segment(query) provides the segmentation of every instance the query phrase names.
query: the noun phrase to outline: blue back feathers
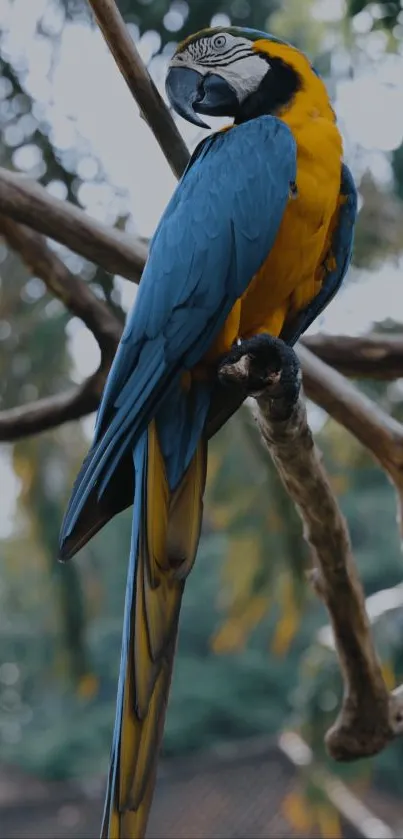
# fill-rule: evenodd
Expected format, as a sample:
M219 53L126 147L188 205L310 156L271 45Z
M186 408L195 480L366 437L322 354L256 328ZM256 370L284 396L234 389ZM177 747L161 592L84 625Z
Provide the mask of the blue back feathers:
M106 384L98 416L94 444L75 488L63 526L62 541L71 533L90 493L94 491L102 495L123 455L134 446L152 418L158 416L159 425L167 393L179 385L181 374L200 361L221 329L236 300L242 295L272 247L288 200L290 184L296 177L296 145L290 129L275 117L263 116L237 127L234 131L220 132L207 138L199 148L168 204L151 244L149 256L134 306L130 314ZM205 395L200 398L194 421L199 428L209 408L209 395L204 388ZM185 465L176 464L168 479L174 486ZM165 438L169 438L169 426L173 422L172 411L167 408ZM187 462L193 454L190 442L184 457Z

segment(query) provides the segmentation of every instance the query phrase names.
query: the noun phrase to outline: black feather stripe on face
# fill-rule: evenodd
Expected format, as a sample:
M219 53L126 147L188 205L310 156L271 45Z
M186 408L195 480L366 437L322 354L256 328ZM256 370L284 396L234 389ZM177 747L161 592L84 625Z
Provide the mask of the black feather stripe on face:
M274 115L291 105L297 93L303 86L303 79L295 68L280 57L272 56L264 50L258 50L256 42L265 34L252 30L245 30L230 27L204 30L191 37L178 46L176 56L186 51L189 64L199 65L204 68L204 73L221 75L235 89L239 86L238 98L240 103L235 114L233 110L227 116L234 116L236 125L263 115ZM215 48L217 36L227 34L243 40L238 40L221 38L222 43ZM268 35L264 40L269 43L286 43ZM255 59L255 63L248 66L248 59ZM233 74L231 65L239 64ZM256 61L262 65L261 71L256 65ZM246 81L250 74L249 90ZM239 68L242 61L244 69Z
M240 49L235 53L226 57L225 55L215 56L214 55L206 57L201 63L207 66L215 67L225 67L237 62L238 61L245 58L257 55L253 51L246 48Z
M267 114L276 114L283 108L290 105L298 91L302 89L303 83L301 76L294 68L278 57L271 57L265 53L258 53L263 60L269 65L268 70L257 90L250 94L242 104L235 119L236 124Z

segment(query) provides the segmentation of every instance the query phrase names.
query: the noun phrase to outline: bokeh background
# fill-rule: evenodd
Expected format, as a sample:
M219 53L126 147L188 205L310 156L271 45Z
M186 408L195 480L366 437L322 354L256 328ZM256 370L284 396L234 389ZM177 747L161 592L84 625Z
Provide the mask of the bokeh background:
M164 758L180 760L226 743L275 738L284 730L297 730L320 764L361 794L374 789L398 802L403 793L403 745L397 742L376 759L342 769L326 761L322 735L333 719L340 700L341 682L334 654L329 646L325 611L307 588L304 577L307 561L299 520L262 449L247 409L243 409L212 442L204 528L198 559L187 586L182 613L180 639L163 746ZM72 483L91 436L93 417L0 449L0 799L4 812L11 805L3 777L23 777L14 788L26 791L33 778L65 784L101 778L106 773L114 712L131 513L119 517L67 567L56 564L58 531ZM374 328L401 333L403 319L403 7L400 1L367 3L361 0L139 0L120 0L119 6L141 54L162 93L167 63L179 39L210 23L254 26L290 40L310 54L329 85L345 141L346 158L360 187L360 211L353 268L342 292L312 330L358 335ZM0 0L0 164L38 179L52 194L77 204L94 217L144 237L150 236L174 187L174 177L117 70L83 0ZM355 440L313 405L309 414L343 510L349 522L356 557L374 618L374 631L389 686L403 681L403 563L396 524L395 499L387 478ZM0 406L11 407L56 392L82 380L98 367L98 347L84 326L47 295L43 286L2 243L0 247ZM136 289L123 278L110 276L62 248L52 244L72 270L83 276L123 321ZM359 384L394 416L403 419L403 387L401 382ZM295 829L306 830L306 808L319 806L306 767L299 797L286 801ZM179 126L191 148L204 134L178 119ZM336 836L341 827L322 817L318 833ZM32 825L16 835L40 836Z

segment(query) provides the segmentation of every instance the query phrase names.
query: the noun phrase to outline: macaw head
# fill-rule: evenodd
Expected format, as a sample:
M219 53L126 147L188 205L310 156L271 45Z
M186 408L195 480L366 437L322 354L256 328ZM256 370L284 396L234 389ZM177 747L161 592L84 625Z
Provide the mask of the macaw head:
M182 117L201 127L209 127L198 115L234 117L236 124L264 114L278 114L291 107L298 93L303 91L311 93L312 103L317 105L325 90L324 86L306 56L289 44L264 33L249 29L229 27L205 29L190 37L179 45L170 63L166 81L167 94L172 106Z

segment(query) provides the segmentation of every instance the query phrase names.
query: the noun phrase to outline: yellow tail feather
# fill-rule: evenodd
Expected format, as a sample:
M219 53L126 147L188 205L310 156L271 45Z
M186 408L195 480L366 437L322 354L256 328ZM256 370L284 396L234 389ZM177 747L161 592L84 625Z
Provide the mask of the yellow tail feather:
M148 458L143 499L144 507L140 530L128 657L125 682L121 731L115 787L105 815L102 835L103 839L140 839L144 836L153 794L159 749L161 743L175 651L180 606L186 578L194 563L201 527L206 470L206 442L201 442L193 459L178 488L172 494L169 489L154 421L148 430Z

